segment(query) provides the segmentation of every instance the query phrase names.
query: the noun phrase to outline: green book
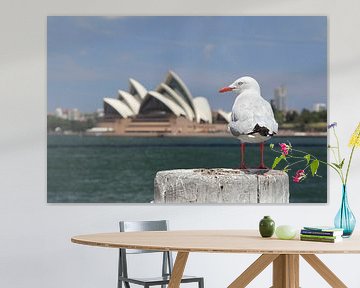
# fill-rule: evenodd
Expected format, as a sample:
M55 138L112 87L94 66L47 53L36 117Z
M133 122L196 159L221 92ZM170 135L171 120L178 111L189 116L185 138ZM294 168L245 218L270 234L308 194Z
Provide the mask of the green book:
M335 237L334 239L328 238L322 238L306 237L300 236L300 240L303 241L310 241L319 242L330 243L334 243L341 242L342 241L342 237Z
M301 237L306 238L322 239L332 239L343 238L340 236L334 236L318 235L312 235L304 234L300 234Z

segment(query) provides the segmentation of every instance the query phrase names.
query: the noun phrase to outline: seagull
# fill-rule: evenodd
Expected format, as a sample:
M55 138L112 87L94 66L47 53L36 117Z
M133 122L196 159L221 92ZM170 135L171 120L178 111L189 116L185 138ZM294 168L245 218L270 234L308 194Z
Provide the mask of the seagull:
M273 111L269 102L262 98L260 91L260 87L257 81L251 77L247 76L238 79L230 85L219 90L220 93L233 91L238 93L232 109L231 120L228 127L232 135L241 141L241 160L240 169L247 169L245 163L245 143L260 143L260 164L258 169L269 169L265 166L263 157L264 147L264 142L270 139L275 134L278 132L278 124L275 119Z

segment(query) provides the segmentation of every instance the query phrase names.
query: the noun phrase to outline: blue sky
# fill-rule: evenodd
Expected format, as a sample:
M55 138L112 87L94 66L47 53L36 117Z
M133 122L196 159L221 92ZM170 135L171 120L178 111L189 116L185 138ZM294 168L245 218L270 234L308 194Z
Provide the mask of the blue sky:
M173 70L182 78L194 96L205 96L213 109L221 108L230 112L235 95L218 93L219 88L232 83L236 79L242 76L252 76L259 82L263 97L268 100L273 99L274 88L284 84L288 89L288 106L295 109L310 108L317 102L327 103L327 17L250 17L123 17L51 16L48 20L47 32L48 112L54 111L56 107L69 108L77 108L84 112L91 112L102 107L102 98L107 97L117 97L117 89L128 90L128 78L135 78L149 90L155 89L158 84L163 81L168 70Z

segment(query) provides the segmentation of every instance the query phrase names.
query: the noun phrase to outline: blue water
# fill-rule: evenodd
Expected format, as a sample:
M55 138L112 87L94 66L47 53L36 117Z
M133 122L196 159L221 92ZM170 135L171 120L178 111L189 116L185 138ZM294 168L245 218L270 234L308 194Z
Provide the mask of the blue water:
M218 167L231 168L239 167L239 141L232 138L173 137L156 138L89 136L64 136L48 135L47 195L48 203L149 203L153 198L153 181L157 171L182 168L214 168ZM321 177L314 178L310 177L304 182L297 184L290 182L290 203L327 203L327 168L321 164L318 173ZM326 137L293 137L287 138L275 137L266 144L290 141L297 148L313 154L326 162L327 156ZM259 151L258 145L247 145L246 154L246 162L249 167L258 167ZM266 164L270 167L276 155L266 145L265 158ZM292 170L301 169L300 165Z

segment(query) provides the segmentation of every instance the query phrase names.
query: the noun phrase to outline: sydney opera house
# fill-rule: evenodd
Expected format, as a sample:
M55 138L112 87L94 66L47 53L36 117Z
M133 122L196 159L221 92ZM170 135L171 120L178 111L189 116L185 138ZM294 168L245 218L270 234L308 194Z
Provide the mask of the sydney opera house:
M129 79L129 91L119 90L117 98L103 98L104 110L104 119L97 126L88 132L102 132L117 135L124 135L128 134L133 135L188 135L206 133L226 133L227 129L227 124L230 119L230 114L220 110L216 111L212 111L210 105L205 97L193 97L188 88L179 76L174 71L169 71L164 81L158 85L157 89L148 91L141 83L134 79Z

